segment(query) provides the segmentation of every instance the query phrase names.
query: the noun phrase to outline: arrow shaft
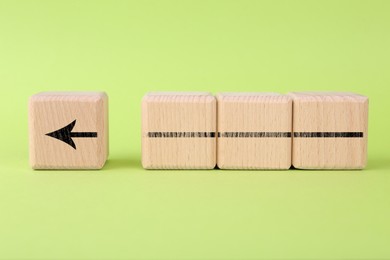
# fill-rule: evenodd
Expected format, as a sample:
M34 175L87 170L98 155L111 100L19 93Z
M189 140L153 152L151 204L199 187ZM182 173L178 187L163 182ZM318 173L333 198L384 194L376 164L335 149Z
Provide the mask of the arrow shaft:
M97 132L71 132L70 135L71 137L78 138L96 138L97 136Z

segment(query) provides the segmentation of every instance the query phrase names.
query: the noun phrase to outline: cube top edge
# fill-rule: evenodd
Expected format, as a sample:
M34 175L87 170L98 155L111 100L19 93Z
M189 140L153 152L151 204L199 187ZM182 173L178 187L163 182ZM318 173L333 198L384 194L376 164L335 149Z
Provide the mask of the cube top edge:
M177 102L175 101L182 102L195 102L194 98L198 98L204 102L208 103L212 103L216 101L215 97L210 93L208 92L148 92L142 99L142 103L155 102Z
M154 92L149 92L144 96L206 96L213 95L209 92L199 92L193 91L195 92L177 91L178 92L173 91L169 91L163 92L164 91L159 92L158 91Z
M79 91L81 92L75 91L60 91L56 92L41 92L30 96L30 102L36 101L61 100L71 100L80 99L83 101L88 101L93 102L108 98L108 96L106 92L100 91Z
M363 103L368 101L368 97L366 96L351 92L290 92L287 94L293 98L295 102L298 101L314 102L323 101L344 101L361 102Z
M216 94L218 95L216 96L231 96L238 97L255 96L284 96L284 94L273 92L220 92Z
M241 92L221 92L223 93L218 93L216 97L219 102L235 102L233 103L240 102L267 102L284 103L288 103L292 102L292 98L288 95L270 92L245 92L247 93Z

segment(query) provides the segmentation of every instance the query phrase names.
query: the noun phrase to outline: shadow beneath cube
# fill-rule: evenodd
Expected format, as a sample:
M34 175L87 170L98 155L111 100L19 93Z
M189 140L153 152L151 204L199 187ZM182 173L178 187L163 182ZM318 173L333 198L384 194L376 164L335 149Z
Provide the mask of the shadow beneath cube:
M130 156L126 157L122 157L116 158L117 157L109 158L107 161L105 165L102 169L103 171L108 170L114 170L133 169L142 169L141 160L138 158L133 158Z

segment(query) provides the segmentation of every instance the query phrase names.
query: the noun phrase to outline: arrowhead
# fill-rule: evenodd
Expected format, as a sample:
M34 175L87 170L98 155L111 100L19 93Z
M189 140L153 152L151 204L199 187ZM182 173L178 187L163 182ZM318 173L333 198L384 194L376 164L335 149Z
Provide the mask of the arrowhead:
M72 139L71 134L71 132L74 127L76 123L76 120L75 120L63 128L62 128L47 134L46 135L57 139L62 141L73 147L76 151L76 146Z

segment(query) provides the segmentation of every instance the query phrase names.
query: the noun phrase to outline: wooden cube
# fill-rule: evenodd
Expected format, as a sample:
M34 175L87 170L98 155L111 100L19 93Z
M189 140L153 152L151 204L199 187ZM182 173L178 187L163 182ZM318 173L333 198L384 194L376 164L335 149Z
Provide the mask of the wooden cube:
M291 166L292 116L292 99L288 96L275 93L221 93L217 95L218 113L217 166L222 169L289 169Z
M213 169L216 164L216 98L209 93L185 92L157 92L155 93L149 93L143 98L142 105L142 164L145 169Z
M295 168L306 169L361 169L365 167L367 159L367 138L368 116L368 98L357 94L332 92L326 93L305 92L297 93L289 93L293 98L293 150L292 163Z
M30 150L30 163L33 169L99 169L103 167L108 155L108 99L106 94L102 92L45 92L31 96L29 102L29 128Z

